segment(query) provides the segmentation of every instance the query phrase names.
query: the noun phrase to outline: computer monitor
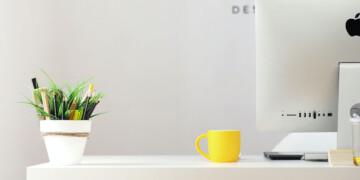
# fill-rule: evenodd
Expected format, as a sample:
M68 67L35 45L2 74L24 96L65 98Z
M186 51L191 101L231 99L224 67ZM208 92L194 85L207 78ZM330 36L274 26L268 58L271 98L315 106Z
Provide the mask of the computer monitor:
M256 121L258 131L275 132L332 132L337 130L338 96L338 84L339 62L360 62L360 14L360 0L256 0L256 84Z

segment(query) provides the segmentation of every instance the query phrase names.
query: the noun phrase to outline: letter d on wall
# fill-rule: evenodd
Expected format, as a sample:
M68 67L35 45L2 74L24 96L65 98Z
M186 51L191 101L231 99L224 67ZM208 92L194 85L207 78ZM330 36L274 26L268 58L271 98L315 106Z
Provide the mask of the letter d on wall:
M234 14L238 14L240 12L240 8L237 6L232 6L232 13Z

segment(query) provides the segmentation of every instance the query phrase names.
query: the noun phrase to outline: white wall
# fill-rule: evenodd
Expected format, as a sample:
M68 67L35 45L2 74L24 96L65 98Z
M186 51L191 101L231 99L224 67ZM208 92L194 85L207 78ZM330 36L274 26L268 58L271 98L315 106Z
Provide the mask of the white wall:
M95 90L105 90L108 95L100 104L98 111L112 111L93 120L93 131L85 154L197 154L194 145L196 137L210 129L240 129L242 133L242 154L259 154L265 150L271 150L284 134L259 134L255 128L255 53L253 1L249 0L175 0L120 0L1 0L0 5L0 82L2 83L0 111L2 115L0 121L0 179L25 179L25 166L47 161L46 151L39 133L38 121L33 118L35 114L33 110L15 102L23 100L20 91L30 97L31 79L35 74L40 75L38 67L43 68L58 82L82 80L95 75ZM249 14L240 13L232 14L232 5L240 6L249 5Z

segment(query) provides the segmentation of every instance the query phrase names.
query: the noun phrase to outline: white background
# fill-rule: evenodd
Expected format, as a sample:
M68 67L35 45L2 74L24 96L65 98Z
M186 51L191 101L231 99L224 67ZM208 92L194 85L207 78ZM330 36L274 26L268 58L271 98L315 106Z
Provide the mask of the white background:
M24 105L14 103L23 100L22 93L31 98L31 78L36 76L42 77L38 68L44 68L58 84L68 81L75 83L95 75L95 90L103 90L108 94L98 106L97 112L111 111L93 120L93 131L86 150L86 155L133 154L197 154L194 143L197 136L211 129L239 129L242 133L242 154L259 154L266 150L271 150L284 134L263 134L256 131L255 124L255 49L253 0L120 0L0 0L0 81L1 85L0 102L0 179L25 179L26 166L47 161L46 151L39 130L39 122L34 118L35 114L34 110ZM249 5L249 15L242 12L234 15L231 10L233 5L240 6ZM45 85L45 78L40 78L40 85ZM204 140L202 147L207 148Z

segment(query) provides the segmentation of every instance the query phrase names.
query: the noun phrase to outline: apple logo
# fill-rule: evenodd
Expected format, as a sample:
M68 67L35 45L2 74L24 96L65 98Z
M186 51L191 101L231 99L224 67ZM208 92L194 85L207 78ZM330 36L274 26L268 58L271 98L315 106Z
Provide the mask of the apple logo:
M358 19L360 15L360 13L358 13L357 15L356 13L355 19L349 19L346 23L346 29L349 35L352 36L360 36L360 19Z

